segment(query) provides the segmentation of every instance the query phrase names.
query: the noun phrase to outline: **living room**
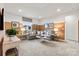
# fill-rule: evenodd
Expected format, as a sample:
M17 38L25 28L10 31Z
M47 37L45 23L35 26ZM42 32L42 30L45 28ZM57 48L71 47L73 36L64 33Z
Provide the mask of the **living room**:
M36 3L35 4L29 3L30 4L25 3L21 4L23 3L16 4L18 3L10 4L12 3L6 3L8 4L4 4L4 23L5 39L6 39L4 44L4 48L3 55L13 55L11 54L12 52L6 52L10 50L7 50L13 48L17 47L17 51L16 49L13 49L13 52L15 51L16 52L12 54L14 55L15 53L15 55L26 56L32 56L30 55L34 56L38 55L40 56L45 55L46 57L46 55L50 56L57 55L79 55L78 52L79 52L78 50L79 48L77 48L79 44L78 42L79 40L78 36L79 34L78 28L79 28L78 26L79 22L78 24L79 18L79 5L77 2L76 4L74 3L69 4L68 2L67 4L61 3L63 4L55 3L56 4L52 3L40 3L42 4ZM13 41L12 43L10 42L6 43L7 39L9 40L9 39ZM10 35L10 37L5 37L8 35ZM60 50L63 49L63 51ZM36 52L33 51L37 50L36 51ZM50 53L53 52L55 53ZM17 33L14 33L15 32ZM15 36L17 37L14 37ZM6 45L7 44L9 45Z

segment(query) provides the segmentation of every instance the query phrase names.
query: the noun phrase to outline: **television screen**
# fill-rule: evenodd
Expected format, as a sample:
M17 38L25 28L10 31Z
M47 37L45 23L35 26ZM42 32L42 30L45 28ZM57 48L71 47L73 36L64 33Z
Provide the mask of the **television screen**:
M3 28L3 13L4 9L2 9L4 8L0 9L0 30L3 30L4 26Z

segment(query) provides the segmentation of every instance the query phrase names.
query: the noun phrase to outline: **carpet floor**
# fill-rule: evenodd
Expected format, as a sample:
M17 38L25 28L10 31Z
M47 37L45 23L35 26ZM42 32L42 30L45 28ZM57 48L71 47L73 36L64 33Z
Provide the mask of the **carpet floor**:
M68 41L63 42L51 41L43 41L39 39L40 40L24 40L20 42L19 49L19 55L22 56L79 56L79 43L78 42Z

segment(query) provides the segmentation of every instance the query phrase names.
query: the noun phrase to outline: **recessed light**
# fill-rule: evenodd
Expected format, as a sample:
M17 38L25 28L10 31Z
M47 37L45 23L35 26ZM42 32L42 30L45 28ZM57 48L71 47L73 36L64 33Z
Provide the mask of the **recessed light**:
M20 9L17 11L22 12L22 10Z
M57 9L57 12L60 12L61 10L62 9Z

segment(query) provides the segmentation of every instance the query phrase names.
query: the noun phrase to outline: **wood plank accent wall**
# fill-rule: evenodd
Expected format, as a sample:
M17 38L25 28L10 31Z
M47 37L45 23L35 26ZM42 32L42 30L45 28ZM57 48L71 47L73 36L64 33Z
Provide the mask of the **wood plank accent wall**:
M54 26L55 29L58 29L58 31L56 31L56 35L57 35L59 39L64 39L65 35L65 23L63 22L59 23L55 23Z
M32 26L32 30L44 31L45 29L45 25L39 25L33 24Z
M45 29L45 25L39 25L39 31L44 31Z
M37 25L35 24L32 25L32 30L37 30Z
M5 22L5 29L11 29L12 28L11 23L12 22Z

